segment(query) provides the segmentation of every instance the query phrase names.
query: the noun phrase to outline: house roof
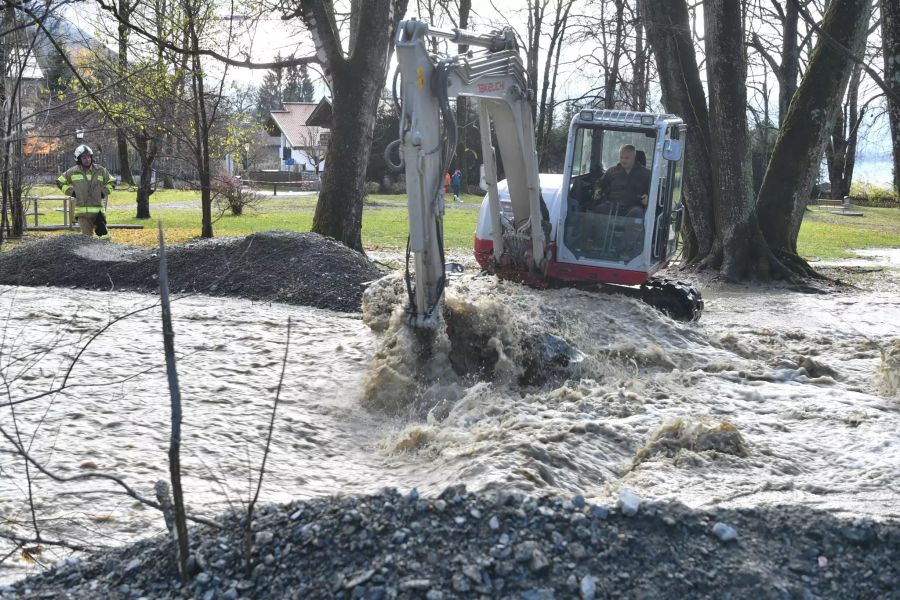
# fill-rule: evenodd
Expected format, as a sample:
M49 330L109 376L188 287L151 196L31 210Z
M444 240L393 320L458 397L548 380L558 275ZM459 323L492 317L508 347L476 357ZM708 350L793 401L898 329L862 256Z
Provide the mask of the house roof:
M271 117L277 127L285 136L291 147L301 147L318 145L319 136L321 128L316 126L307 125L306 122L319 103L295 102L284 102L282 110L271 110Z
M331 102L328 98L323 97L307 119L307 124L322 127L331 128L332 126L333 110Z

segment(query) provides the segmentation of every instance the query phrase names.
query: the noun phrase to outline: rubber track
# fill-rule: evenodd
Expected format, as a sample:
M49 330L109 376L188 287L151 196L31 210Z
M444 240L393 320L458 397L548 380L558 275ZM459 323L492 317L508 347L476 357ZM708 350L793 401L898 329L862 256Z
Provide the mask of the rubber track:
M654 278L641 286L639 297L642 301L665 313L673 319L681 321L694 321L700 318L704 307L704 303L699 292L696 288L685 282L664 278Z

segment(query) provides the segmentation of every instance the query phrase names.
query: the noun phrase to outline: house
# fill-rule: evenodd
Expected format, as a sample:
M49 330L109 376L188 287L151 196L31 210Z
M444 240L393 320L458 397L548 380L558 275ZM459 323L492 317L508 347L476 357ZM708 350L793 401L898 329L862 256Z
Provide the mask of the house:
M284 102L282 110L272 110L266 128L271 135L268 145L277 153L280 171L309 171L320 172L324 167L325 152L330 138L331 116L331 103L326 97L319 102Z

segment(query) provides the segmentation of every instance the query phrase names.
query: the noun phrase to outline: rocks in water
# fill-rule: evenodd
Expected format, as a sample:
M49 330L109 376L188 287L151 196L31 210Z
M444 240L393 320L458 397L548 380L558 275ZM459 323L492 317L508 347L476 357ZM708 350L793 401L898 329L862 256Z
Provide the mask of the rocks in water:
M889 344L884 347L880 348L881 360L876 372L878 380L878 386L880 391L887 396L900 396L900 338L896 338Z
M710 420L684 417L666 422L655 431L647 445L636 453L633 463L636 466L658 455L673 457L683 450L695 452L713 451L740 457L745 457L750 454L746 443L735 426L727 421L715 422Z
M636 515L640 507L641 499L633 492L627 489L619 491L618 502L618 506L622 513L627 516L631 516Z
M737 539L737 531L731 526L721 522L716 522L712 529L713 533L723 542L729 542Z

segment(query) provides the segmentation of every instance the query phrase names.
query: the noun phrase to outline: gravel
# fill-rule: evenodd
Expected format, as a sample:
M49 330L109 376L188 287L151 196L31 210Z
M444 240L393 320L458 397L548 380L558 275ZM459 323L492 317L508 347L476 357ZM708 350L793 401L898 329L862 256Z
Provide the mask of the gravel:
M171 292L177 293L201 292L212 296L227 296L311 306L346 312L359 312L364 284L380 277L384 274L364 256L331 239L310 233L266 232L247 236L204 240L167 248L167 258ZM154 292L158 290L158 251L106 243L79 235L63 235L37 241L0 255L0 284L11 285L76 287L90 289Z
M825 512L788 506L733 510L695 511L680 505L642 501L639 513L625 517L620 510L554 497L530 497L511 492L468 494L463 487L450 487L438 499L388 490L369 496L342 496L259 507L249 538L244 535L246 523L239 514L224 515L220 531L204 526L190 530L190 543L197 572L186 586L179 585L171 538L163 536L77 560L67 560L44 573L0 589L0 598L111 598L284 599L501 598L532 599L563 598L900 598L900 524L838 518ZM725 542L716 531L720 523L741 533ZM244 563L243 539L253 539L249 564ZM485 518L470 518L475 510Z

